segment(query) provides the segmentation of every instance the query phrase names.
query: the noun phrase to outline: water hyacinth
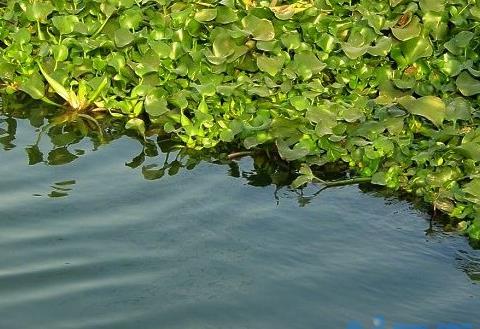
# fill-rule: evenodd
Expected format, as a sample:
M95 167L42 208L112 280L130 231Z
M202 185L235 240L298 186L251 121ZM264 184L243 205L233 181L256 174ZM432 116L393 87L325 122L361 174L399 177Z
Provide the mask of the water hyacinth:
M266 147L275 150L284 160L297 162L301 168L296 187L318 180L311 170L328 163L345 162L363 180L422 196L433 208L451 215L451 225L457 225L475 240L480 240L480 151L479 106L480 84L479 36L480 5L474 1L452 0L269 1L225 0L219 1L121 0L49 1L8 0L0 3L0 77L3 95L26 95L53 107L62 107L74 117L95 121L95 112L125 118L127 127L144 136L148 130L159 129L193 149L213 148L220 143L240 143L247 149Z

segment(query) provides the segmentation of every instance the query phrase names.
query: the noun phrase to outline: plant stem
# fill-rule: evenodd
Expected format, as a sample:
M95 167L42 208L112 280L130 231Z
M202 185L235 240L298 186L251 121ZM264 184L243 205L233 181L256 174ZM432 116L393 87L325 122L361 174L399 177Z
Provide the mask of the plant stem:
M254 152L250 151L240 151L242 152L238 152L232 153L228 155L228 159L231 160L242 157L246 156L250 156L254 154Z
M371 178L369 177L361 177L343 180L336 181L332 181L328 182L323 180L316 177L315 176L314 181L315 182L319 183L327 187L334 187L341 186L352 185L371 182Z
M98 35L103 29L111 17L112 15L108 16L107 16L105 20L102 24L94 33L91 37L93 38L94 37Z

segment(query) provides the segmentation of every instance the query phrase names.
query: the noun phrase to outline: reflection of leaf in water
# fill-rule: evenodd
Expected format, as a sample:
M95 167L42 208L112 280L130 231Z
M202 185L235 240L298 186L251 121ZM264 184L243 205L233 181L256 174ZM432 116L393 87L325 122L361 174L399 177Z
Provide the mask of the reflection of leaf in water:
M159 179L163 177L165 173L165 169L164 168L160 168L155 164L150 164L152 165L147 165L142 167L142 173L145 179L148 180L155 180Z
M228 164L229 168L228 175L232 177L239 178L240 176L240 169L238 163L233 161Z
M249 172L244 172L242 173L242 177L247 180L249 185L254 186L261 187L268 186L272 184L272 180L270 176L270 175L262 170L255 170L257 171Z
M124 164L127 166L133 169L137 168L138 167L144 163L145 159L145 154L143 149L142 152L131 160L130 162Z
M173 176L176 175L183 166L181 162L177 160L174 160L169 166L168 174L169 176Z
M48 194L48 196L51 198L59 198L68 196L68 193L65 192L53 191Z
M43 162L43 153L42 153L37 145L31 145L24 150L26 151L29 161L29 165L34 165Z
M2 127L2 131L0 133L0 144L2 144L5 150L9 150L15 148L16 145L12 143L15 139L17 124L16 120L12 118L7 118L2 120L7 126L6 129Z
M48 164L51 165L60 165L67 164L73 161L79 157L75 155L71 153L70 153L66 147L61 147L63 148L58 148L53 150L49 152L48 157Z
M54 183L51 187L53 190L47 195L51 198L56 198L65 197L69 195L68 192L72 190L69 186L73 185L77 182L74 180L64 180L66 181L62 181Z
M67 181L62 181L54 183L57 186L68 186L76 184L76 181L74 180L65 180Z
M159 155L156 143L150 140L146 140L144 143L144 152L146 156L150 157L154 157Z
M463 250L459 250L456 259L458 263L458 267L467 274L467 275L471 280L480 282L480 258L474 256L468 252Z
M82 138L83 137L76 136L78 135L74 132L67 132L69 133L60 134L56 134L51 136L51 142L56 146L61 146L59 147L65 146L79 142Z

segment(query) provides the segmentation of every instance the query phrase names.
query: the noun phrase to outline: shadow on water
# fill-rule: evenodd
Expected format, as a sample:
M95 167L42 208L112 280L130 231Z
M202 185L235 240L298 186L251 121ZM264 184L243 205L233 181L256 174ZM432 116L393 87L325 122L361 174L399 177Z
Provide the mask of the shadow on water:
M145 140L133 133L124 129L124 121L109 117L98 117L102 132L93 124L84 120L64 120L49 108L38 108L36 104L0 103L0 145L4 153L17 148L17 129L20 121L28 122L34 132L31 142L25 148L26 160L30 166L38 165L55 166L70 164L84 155L120 138L126 136L137 141L141 146L141 151L131 159L126 159L125 166L139 171L145 180L154 181L166 176L173 176L184 170L192 170L203 162L229 167L227 171L229 176L241 179L249 185L256 187L274 186L273 196L278 205L283 198L295 199L299 207L305 207L321 196L323 190L313 185L298 189L294 189L289 186L295 178L295 168L264 151L254 152L246 156L249 160L248 165L239 157L229 158L233 148L220 146L213 150L199 151L185 149L164 135L158 135L158 131L150 132ZM366 184L361 184L358 189L364 193L396 202L405 200L424 213L430 213L428 206L413 197ZM456 266L465 273L474 282L480 282L480 258L472 255L469 251L459 250L456 257ZM51 198L60 198L67 197L71 191L75 189L76 180L65 180L52 183L50 190L46 195ZM425 236L430 237L443 236L457 233L449 233L445 225L445 218L430 215L429 227L425 231ZM349 174L347 168L339 166L323 167L318 175L325 179L340 179ZM42 197L42 194L34 194L35 197Z

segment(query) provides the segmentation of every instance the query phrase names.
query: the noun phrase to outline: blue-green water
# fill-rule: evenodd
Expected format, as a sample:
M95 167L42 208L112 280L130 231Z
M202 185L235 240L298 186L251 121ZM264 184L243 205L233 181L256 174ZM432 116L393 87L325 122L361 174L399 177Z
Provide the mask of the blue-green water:
M91 142L84 140L68 149L79 158L69 164L52 167L42 162L29 167L25 148L35 142L37 132L25 121L19 120L15 140L9 140L5 118L0 117L0 202L0 329L159 328L259 328L345 328L348 321L357 319L370 328L373 315L383 314L389 322L422 323L433 327L438 322L476 322L479 326L480 294L480 252L472 250L464 237L445 232L435 223L430 227L429 215L418 210L405 201L383 198L354 186L327 189L303 206L295 192L284 188L276 192L274 186L254 187L244 178L255 174L250 158L240 160L240 178L231 177L229 166L203 163L192 170L182 170L176 175L150 181L143 178L141 167L133 169L125 165L143 149L139 142L127 137L123 137L94 151ZM165 154L146 159L145 165L163 165ZM39 143L40 151L51 148L46 138Z

